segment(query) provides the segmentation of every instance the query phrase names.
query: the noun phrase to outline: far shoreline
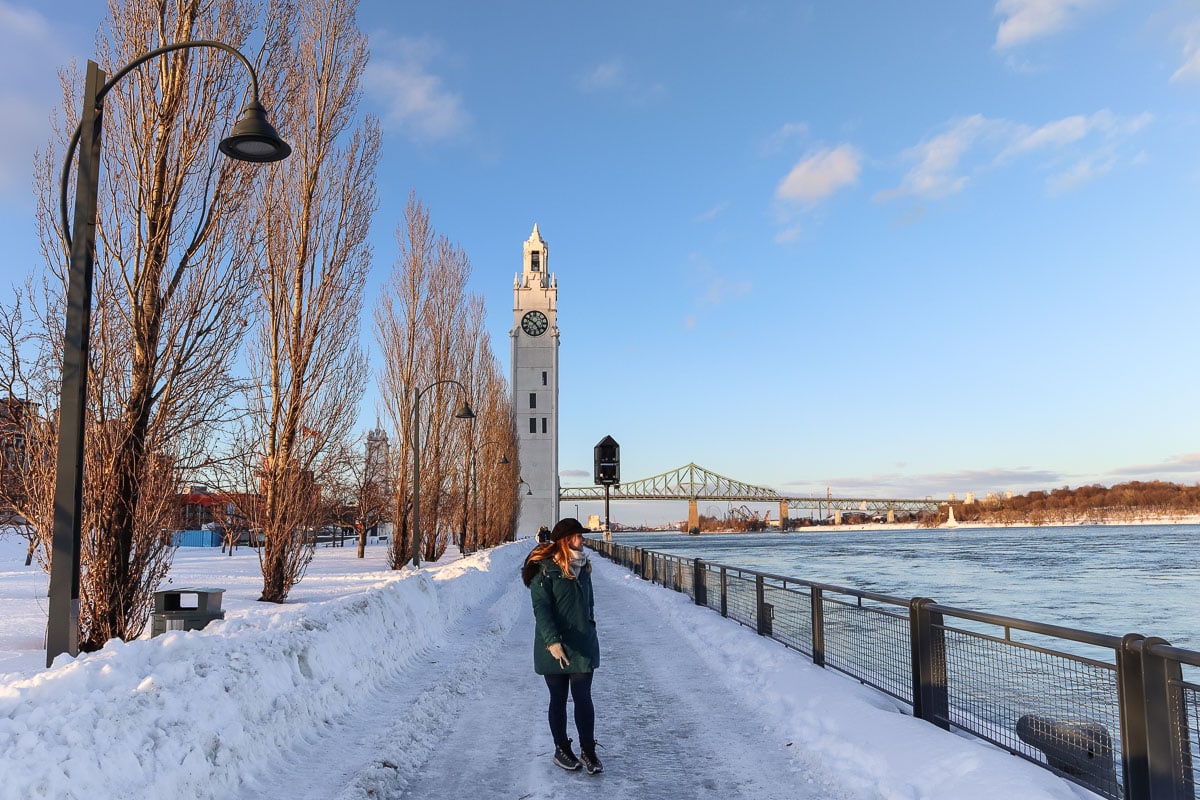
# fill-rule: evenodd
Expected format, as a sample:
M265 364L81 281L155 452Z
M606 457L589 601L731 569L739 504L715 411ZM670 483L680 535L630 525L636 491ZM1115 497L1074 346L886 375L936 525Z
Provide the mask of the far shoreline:
M1126 520L1093 520L1035 523L1025 522L1002 523L996 522L959 522L953 525L923 526L916 522L886 523L868 523L802 526L783 531L773 528L761 531L701 531L697 536L753 534L800 535L852 531L871 531L878 532L924 530L935 531L961 531L1016 528L1105 527L1139 526L1200 525L1200 515L1177 516L1149 516ZM682 536L692 536L682 531L640 528L613 532L617 536L624 533L672 533ZM600 535L602 531L591 531Z

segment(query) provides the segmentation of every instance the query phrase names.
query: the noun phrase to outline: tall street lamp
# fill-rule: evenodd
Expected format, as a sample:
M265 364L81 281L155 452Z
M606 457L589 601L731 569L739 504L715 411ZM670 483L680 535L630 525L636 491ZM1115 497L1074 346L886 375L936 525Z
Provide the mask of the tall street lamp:
M527 490L525 494L532 497L533 493L530 485L519 476L518 477L518 494L519 496L519 489L521 485L525 485ZM509 535L508 541L514 541L518 532L519 531L512 531Z
M478 503L477 466L476 457L479 451L488 445L503 444L498 440L491 440L474 447L471 451L471 458L470 467L472 479L472 513L473 531L472 542L475 548L479 547L478 518L477 508ZM510 463L505 453L503 454L497 463L502 465Z
M249 61L236 49L219 41L197 40L166 45L146 53L118 71L107 83L105 72L89 59L80 122L69 144L63 166L60 187L60 208L64 235L70 249L55 488L47 636L47 668L60 653L78 654L80 558L88 353L98 185L104 97L119 80L146 61L168 52L186 48L210 47L226 51L240 60L251 74L252 96L229 136L220 142L219 149L228 157L247 162L274 162L286 158L292 151L267 120L259 99L257 75ZM74 238L67 217L67 191L70 168L77 147L79 151L74 214Z
M412 439L414 464L413 471L413 543L412 566L420 567L420 549L422 541L420 519L420 443L419 424L420 418L419 409L421 397L433 387L444 384L454 384L466 395L467 391L463 384L452 378L434 382L419 390L414 389L413 412L413 432ZM474 419L475 415L468 401L464 401L455 417L459 419Z

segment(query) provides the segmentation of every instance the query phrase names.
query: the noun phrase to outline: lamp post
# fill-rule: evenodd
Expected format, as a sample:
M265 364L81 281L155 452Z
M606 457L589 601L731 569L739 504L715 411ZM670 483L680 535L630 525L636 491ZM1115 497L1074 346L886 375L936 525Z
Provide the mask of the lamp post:
M477 512L478 502L477 467L476 457L478 452L488 445L503 443L498 440L491 440L474 447L471 451L471 461L470 466L472 481L472 543L477 549L479 540L478 527L478 516ZM502 454L498 464L509 464L506 454Z
M428 391L436 386L444 384L455 384L465 395L467 391L463 384L454 379L445 379L434 382L419 390L414 389L413 412L413 433L412 438L414 463L413 472L413 543L412 566L420 567L420 550L422 539L420 521L420 442L419 425L420 419L419 410L421 397ZM459 419L474 419L475 415L469 403L465 400L462 406L454 416Z
M210 47L226 51L239 59L250 73L252 96L230 133L219 145L221 152L237 160L262 163L283 160L292 151L269 123L259 100L257 76L250 62L236 49L219 41L195 40L163 46L138 57L105 82L106 74L94 61L88 60L80 121L66 152L60 186L60 209L63 232L70 251L59 420L47 631L47 668L60 653L78 654L80 558L88 352L103 108L104 97L117 82L144 62L168 52L186 48ZM79 149L74 212L75 238L67 218L67 186L75 149Z
M519 500L519 489L521 485L525 485L527 490L525 494L528 496L532 496L533 492L531 486L518 475L518 502ZM509 534L508 541L513 541L516 539L518 531L514 531ZM518 505L518 511L519 509L519 503Z

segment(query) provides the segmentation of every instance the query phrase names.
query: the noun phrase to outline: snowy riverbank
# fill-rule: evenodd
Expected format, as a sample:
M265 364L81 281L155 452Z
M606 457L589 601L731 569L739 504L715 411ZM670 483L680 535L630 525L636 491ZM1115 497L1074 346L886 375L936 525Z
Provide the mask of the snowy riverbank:
M291 602L279 607L254 602L260 587L254 552L243 550L231 558L210 550L180 550L171 573L173 584L224 586L227 618L204 629L121 643L41 669L45 582L42 571L21 566L21 549L9 540L0 546L0 734L0 798L150 797L320 799L496 797L711 797L978 800L1013 798L1075 800L1094 796L1026 761L907 716L901 704L691 603L686 596L643 582L616 565L594 558L598 616L605 653L596 683L606 773L596 778L565 774L550 763L544 720L544 687L531 671L529 596L515 575L530 543L522 542L416 571L381 571L382 547L357 560L353 548L321 548Z

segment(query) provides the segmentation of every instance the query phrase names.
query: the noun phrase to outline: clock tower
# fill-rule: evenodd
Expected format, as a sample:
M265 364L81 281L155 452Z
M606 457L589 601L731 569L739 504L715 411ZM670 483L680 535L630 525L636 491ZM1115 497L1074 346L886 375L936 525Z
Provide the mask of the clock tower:
M521 507L516 534L517 538L535 536L541 526L552 528L558 520L559 492L558 465L559 329L557 323L557 280L548 271L548 249L535 222L531 235L523 247L523 269L514 280L513 326L510 332L512 405L519 450L521 477L526 484L518 487Z

